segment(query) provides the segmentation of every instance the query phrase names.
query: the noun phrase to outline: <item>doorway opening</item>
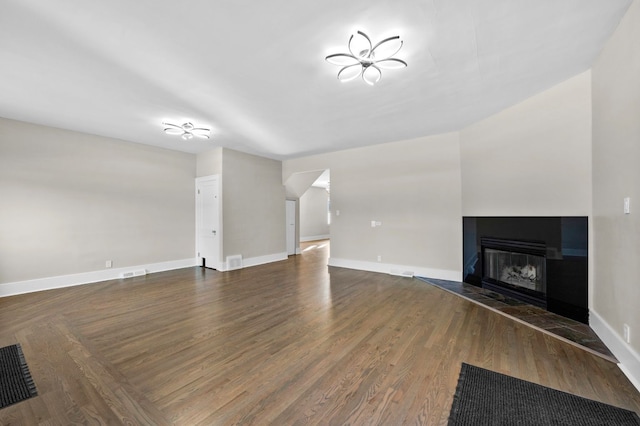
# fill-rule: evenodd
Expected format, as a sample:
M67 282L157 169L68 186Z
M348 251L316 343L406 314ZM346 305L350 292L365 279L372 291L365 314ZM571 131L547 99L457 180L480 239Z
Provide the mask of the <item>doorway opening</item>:
M330 239L331 208L330 183L330 170L326 169L320 175L307 189L300 198L300 242Z
M196 256L203 267L215 269L220 269L220 258L222 251L221 243L220 204L219 193L220 195L219 178L218 174L199 178L196 179Z

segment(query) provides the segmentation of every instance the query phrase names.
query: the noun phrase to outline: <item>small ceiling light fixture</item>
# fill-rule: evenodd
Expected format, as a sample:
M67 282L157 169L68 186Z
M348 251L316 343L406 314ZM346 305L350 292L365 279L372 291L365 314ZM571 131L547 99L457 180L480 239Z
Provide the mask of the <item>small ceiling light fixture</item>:
M329 55L324 59L332 64L337 65L342 67L338 73L337 78L342 82L350 81L360 76L367 84L372 85L380 81L382 74L382 69L397 69L407 67L407 62L393 57L400 50L403 45L403 41L397 36L389 37L373 45L369 37L362 31L358 31L350 36L348 44L349 53L338 53Z
M190 140L195 136L204 138L209 139L210 129L202 127L196 127L190 122L186 122L181 125L174 124L172 123L165 122L161 123L165 126L164 132L170 135L179 135L185 140Z

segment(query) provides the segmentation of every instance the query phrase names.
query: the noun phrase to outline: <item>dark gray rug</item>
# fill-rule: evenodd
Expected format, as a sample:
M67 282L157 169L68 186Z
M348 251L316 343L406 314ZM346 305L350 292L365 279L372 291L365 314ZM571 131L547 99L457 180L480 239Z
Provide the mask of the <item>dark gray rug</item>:
M0 409L5 407L37 395L36 388L30 373L20 345L18 344L0 348Z
M553 425L578 425L583 426L608 425L629 425L636 426L640 425L640 418L634 412L587 399L471 365L463 363L449 419L449 426L457 425L534 425L538 426Z

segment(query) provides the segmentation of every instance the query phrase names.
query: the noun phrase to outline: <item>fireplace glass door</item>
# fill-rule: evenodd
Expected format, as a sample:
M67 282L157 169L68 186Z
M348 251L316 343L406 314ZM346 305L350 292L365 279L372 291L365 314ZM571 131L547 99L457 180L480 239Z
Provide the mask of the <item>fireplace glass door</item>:
M489 248L484 248L484 274L486 278L510 285L518 288L525 289L539 293L546 294L545 263L545 257L531 254L520 253Z

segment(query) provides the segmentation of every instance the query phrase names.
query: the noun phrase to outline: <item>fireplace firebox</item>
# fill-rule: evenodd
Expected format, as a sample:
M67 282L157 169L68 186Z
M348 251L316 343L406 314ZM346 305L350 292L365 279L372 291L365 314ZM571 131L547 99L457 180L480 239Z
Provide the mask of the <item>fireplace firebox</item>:
M540 307L554 313L588 324L588 217L491 217L463 217L463 279L465 283L488 289Z
M517 299L545 308L547 307L546 296L546 245L542 242L513 240L484 237L481 240L482 266L483 274L482 281L483 287L507 294Z

